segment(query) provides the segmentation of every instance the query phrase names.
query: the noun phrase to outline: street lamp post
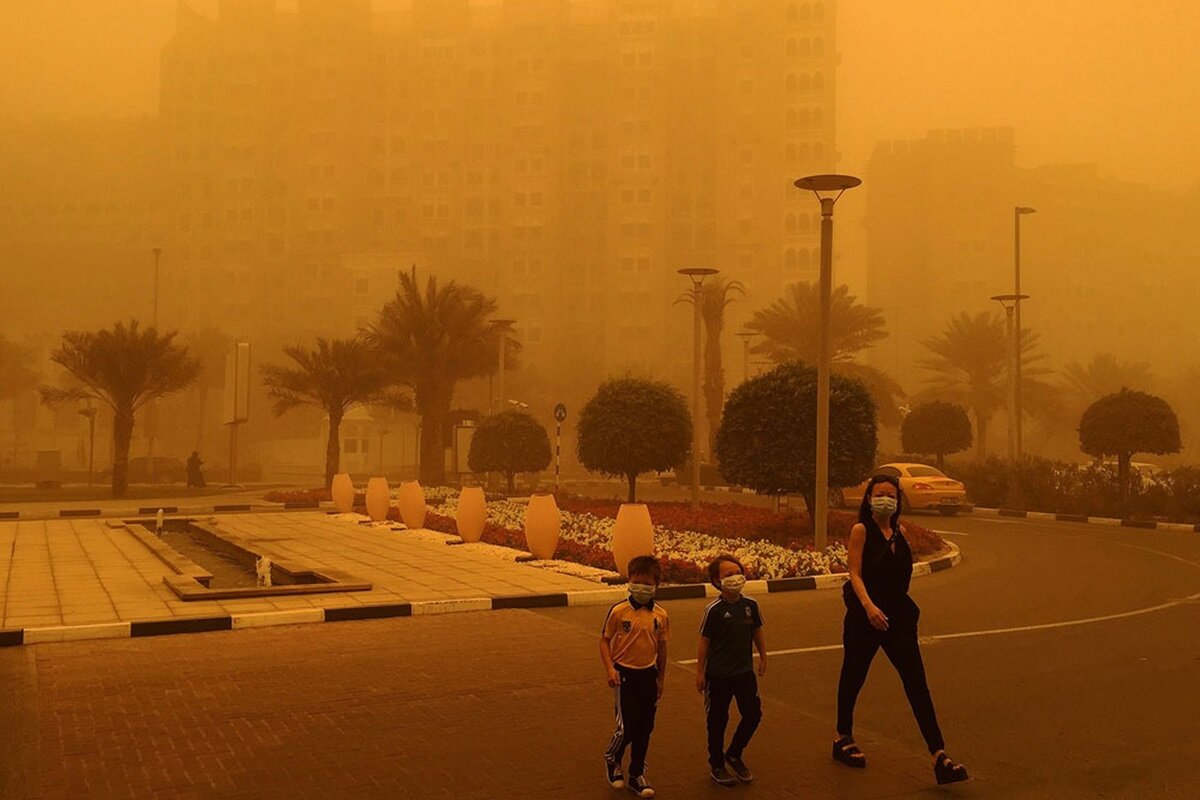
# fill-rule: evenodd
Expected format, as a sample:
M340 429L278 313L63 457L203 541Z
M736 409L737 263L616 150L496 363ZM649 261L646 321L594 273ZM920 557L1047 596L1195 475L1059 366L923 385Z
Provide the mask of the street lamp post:
M1019 341L1014 335L1014 314L1017 304L1021 300L1028 299L1029 295L1002 294L990 297L1000 303L1006 312L1006 336L1011 348L1011 356L1007 360L1007 374L1009 382L1007 403L1008 421L1008 454L1011 462L1016 463L1017 443L1016 433L1017 429L1016 416L1018 390L1016 365L1019 359Z
M829 328L831 303L833 215L834 206L844 191L862 184L859 178L847 175L826 174L808 176L795 180L794 185L799 189L813 192L820 202L821 216L820 302L819 307L817 384L817 419L814 506L810 513L814 528L814 543L818 552L823 552L827 545L829 419L829 402L831 361Z
M744 374L743 381L748 381L750 374L749 367L750 369L750 341L756 334L752 331L744 329L738 331L736 335L743 339L743 360Z
M505 401L505 384L506 350L507 335L516 321L512 319L493 319L490 323L498 333L498 378L497 382L498 398L493 398L490 405L492 413L496 413L498 409L503 412Z
M152 325L157 329L158 325L159 289L159 268L161 252L161 248L155 246L152 250L154 257L154 289L153 302Z
M701 399L702 329L702 288L705 278L717 274L718 270L711 268L685 268L677 271L692 281L693 324L694 332L693 365L692 420L693 427L691 504L693 509L698 509L700 501L700 465L701 433L700 417Z
M155 482L156 474L154 454L155 437L157 430L157 412L155 403L152 399L146 408L146 416L148 444L148 464L147 469L148 479L151 483ZM154 247L152 251L154 258L154 287L152 321L152 325L157 333L159 321L159 271L160 257L162 251L160 247Z
M1022 333L1021 312L1021 285L1020 281L1021 267L1021 246L1020 242L1021 216L1036 213L1034 208L1017 205L1014 209L1014 261L1015 269L1014 292L1014 310L1015 362L1014 366L1015 400L1015 457L1020 458L1023 452L1022 431L1021 363L1021 337Z

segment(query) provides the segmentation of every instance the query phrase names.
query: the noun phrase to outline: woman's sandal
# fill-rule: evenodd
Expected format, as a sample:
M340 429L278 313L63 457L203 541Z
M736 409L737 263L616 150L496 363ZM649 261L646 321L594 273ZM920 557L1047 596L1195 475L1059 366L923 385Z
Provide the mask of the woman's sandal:
M851 767L863 768L867 765L865 755L850 736L844 736L833 743L832 755L833 759Z
M938 785L964 781L968 779L968 773L965 766L954 762L943 752L938 756L934 766L934 772Z

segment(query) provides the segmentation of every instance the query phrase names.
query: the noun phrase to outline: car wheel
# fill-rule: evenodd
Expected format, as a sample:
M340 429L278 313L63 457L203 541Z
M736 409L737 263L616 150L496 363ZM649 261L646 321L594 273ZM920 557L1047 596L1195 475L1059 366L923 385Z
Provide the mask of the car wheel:
M958 512L958 508L954 507L940 507L939 509L940 513L944 516L955 516Z
M832 488L828 492L828 505L832 508L840 509L845 507L845 499L842 489Z

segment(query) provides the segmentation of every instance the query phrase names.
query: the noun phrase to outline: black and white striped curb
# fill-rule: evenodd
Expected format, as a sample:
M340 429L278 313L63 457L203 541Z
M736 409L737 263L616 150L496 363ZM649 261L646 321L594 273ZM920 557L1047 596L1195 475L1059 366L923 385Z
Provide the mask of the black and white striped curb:
M200 617L0 630L0 647L85 640L130 638L299 624L431 615L473 611L564 607L613 604L627 597L627 589L618 587L582 591L362 605L330 608L314 608ZM750 595L770 593L838 588L845 582L845 574L747 581L744 591ZM661 585L656 594L656 599L669 600L714 597L720 592L710 584ZM933 561L914 563L913 576L928 575L951 567L962 561L958 547L950 543L951 553Z
M1200 532L1200 524L1163 522L1150 520L1139 520L1046 512L1041 512L999 508L974 507L970 513L986 516L994 516L1035 520L1093 524L1114 527L1121 527L1154 530Z
M299 510L316 510L322 508L321 504L315 501L296 501L283 503L230 503L199 506L177 506L173 505L112 508L75 508L51 510L19 511L0 511L0 521L22 521L79 518L110 518L155 515L161 509L165 515L208 515L222 513L252 512L259 513Z

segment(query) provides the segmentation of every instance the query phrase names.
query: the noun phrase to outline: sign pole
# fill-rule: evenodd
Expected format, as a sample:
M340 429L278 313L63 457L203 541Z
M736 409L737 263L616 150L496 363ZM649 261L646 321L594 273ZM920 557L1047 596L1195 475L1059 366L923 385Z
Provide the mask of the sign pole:
M556 421L555 465L555 475L554 484L555 492L559 491L561 456L561 430L562 422L565 421L567 412L564 404L558 403L554 410L554 414Z

